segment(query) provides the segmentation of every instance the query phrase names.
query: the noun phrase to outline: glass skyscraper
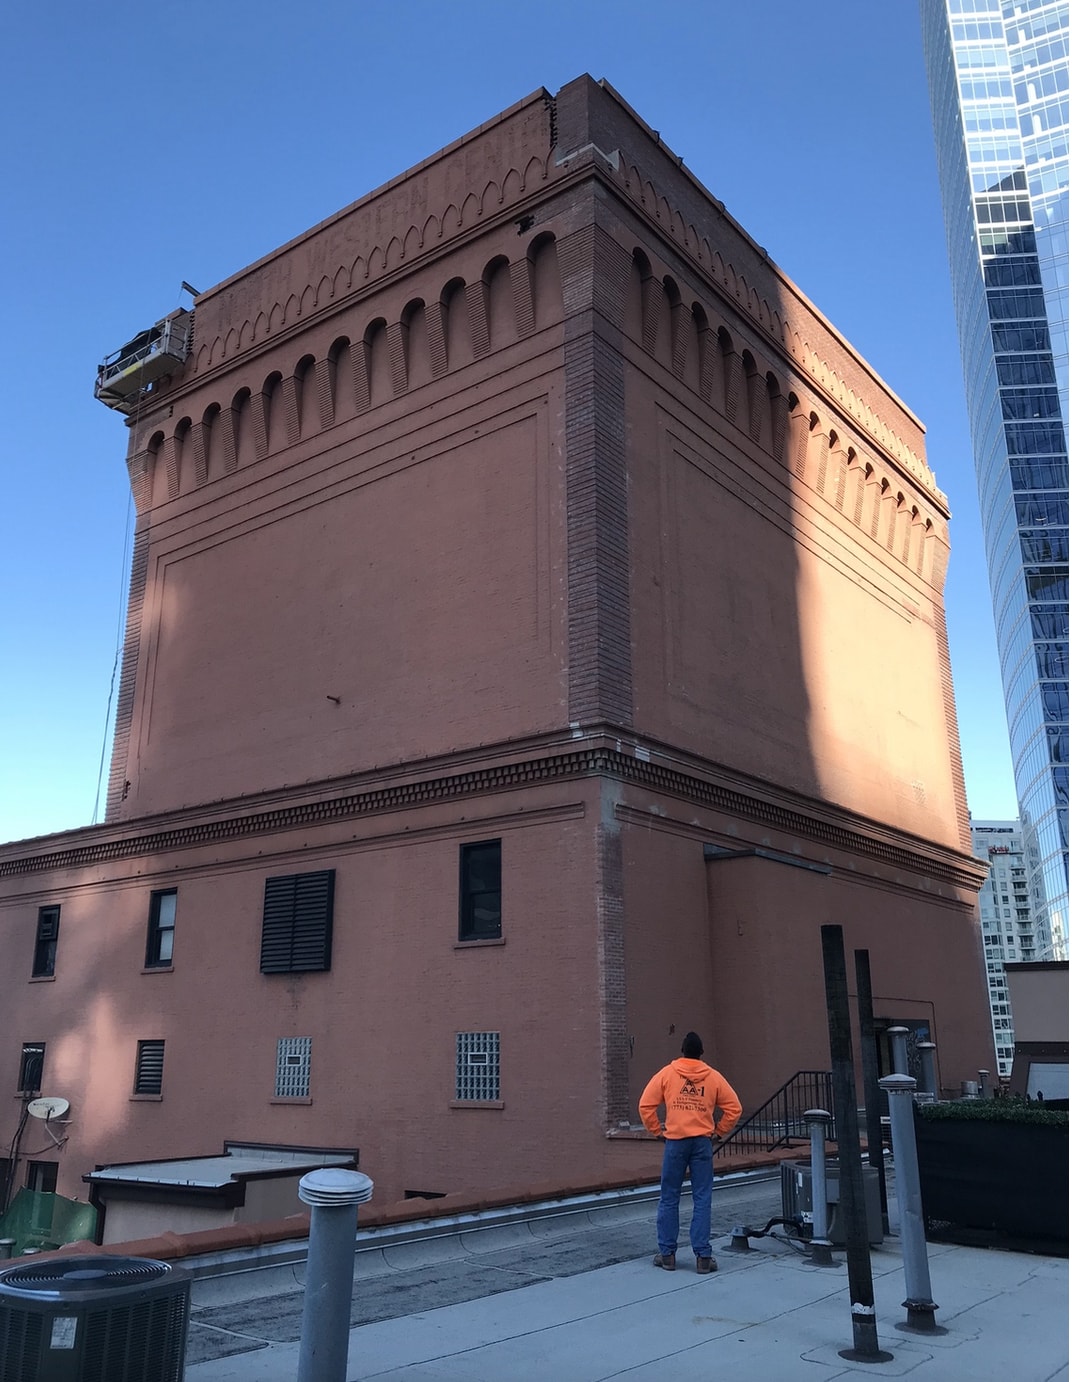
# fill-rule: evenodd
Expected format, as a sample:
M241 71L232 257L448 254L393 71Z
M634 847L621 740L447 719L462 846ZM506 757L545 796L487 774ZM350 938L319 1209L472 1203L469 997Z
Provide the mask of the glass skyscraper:
M1068 264L1069 16L1067 0L920 0L924 45L962 362L1034 924L1038 958L1066 958L1068 926Z

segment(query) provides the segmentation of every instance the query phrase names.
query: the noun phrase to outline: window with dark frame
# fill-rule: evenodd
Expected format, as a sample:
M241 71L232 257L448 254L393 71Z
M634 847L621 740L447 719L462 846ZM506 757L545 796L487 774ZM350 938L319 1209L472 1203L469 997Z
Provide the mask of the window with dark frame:
M501 840L492 840L460 846L459 940L464 941L502 938L501 889Z
M137 1051L134 1090L134 1095L158 1095L162 1093L162 1082L165 1041L156 1039L138 1041Z
M41 1090L43 1078L43 1069L46 1047L45 1042L31 1042L22 1044L19 1074L18 1093L34 1093Z
M323 971L331 969L334 882L335 870L268 878L265 882L260 968L264 974Z
M52 977L55 973L55 968L60 909L58 905L40 907L38 913L32 973L32 977Z
M57 1162L36 1161L30 1160L27 1165L26 1189L41 1193L55 1193L58 1177L58 1166Z
M147 968L172 965L177 897L176 889L155 892L151 893L145 964Z

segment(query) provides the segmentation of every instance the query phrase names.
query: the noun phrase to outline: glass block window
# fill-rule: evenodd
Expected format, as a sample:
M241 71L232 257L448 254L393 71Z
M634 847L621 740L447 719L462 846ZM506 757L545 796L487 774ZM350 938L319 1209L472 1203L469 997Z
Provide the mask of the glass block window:
M136 1095L159 1095L162 1091L162 1080L165 1042L161 1040L145 1040L138 1041L134 1090Z
M456 1099L470 1101L497 1101L500 1097L500 1034L496 1032L469 1032L456 1034Z
M308 1098L310 1091L311 1053L312 1038L307 1037L280 1038L277 1047L277 1064L275 1088L275 1098Z

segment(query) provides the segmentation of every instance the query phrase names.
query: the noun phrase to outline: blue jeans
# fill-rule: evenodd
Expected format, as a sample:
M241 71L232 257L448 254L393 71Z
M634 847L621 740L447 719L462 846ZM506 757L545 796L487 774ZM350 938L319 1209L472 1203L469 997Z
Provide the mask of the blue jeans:
M711 1136L696 1136L665 1141L661 1176L660 1196L657 1213L657 1240L660 1254L667 1255L676 1252L679 1229L679 1204L686 1168L690 1176L693 1204L690 1232L691 1247L697 1257L709 1257L713 1254L710 1238L713 1171Z

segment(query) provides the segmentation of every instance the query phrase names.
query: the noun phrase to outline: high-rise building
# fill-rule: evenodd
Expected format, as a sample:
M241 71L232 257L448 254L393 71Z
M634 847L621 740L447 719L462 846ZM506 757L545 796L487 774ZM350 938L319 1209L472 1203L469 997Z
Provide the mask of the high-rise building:
M1037 961L1036 941L1030 897L1022 829L1020 821L974 820L971 828L973 854L990 863L990 877L980 893L980 909L998 1075L1005 1080L1011 1075L1014 1053L1014 1030L1005 964Z
M1066 957L1068 926L1068 134L1068 0L921 0L924 42L953 287L996 628L1039 958Z

